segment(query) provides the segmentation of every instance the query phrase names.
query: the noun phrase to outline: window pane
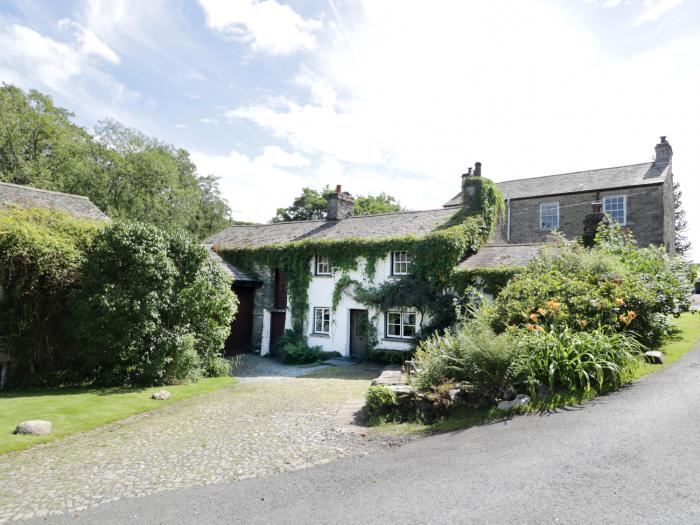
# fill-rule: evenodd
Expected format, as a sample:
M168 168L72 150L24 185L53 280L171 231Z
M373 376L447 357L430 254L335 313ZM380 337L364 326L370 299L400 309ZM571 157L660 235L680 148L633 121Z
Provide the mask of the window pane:
M401 337L401 314L396 312L389 312L387 315L387 336Z
M316 269L317 274L331 274L330 267L330 262L328 256L317 256L317 271Z
M330 308L315 308L315 314L314 331L317 333L330 333Z
M540 229L547 229L551 230L559 228L559 205L556 203L544 203L540 204Z
M402 317L403 325L403 337L411 337L415 336L416 330L415 326L416 322L416 313L404 313Z
M405 274L409 274L410 258L406 251L398 251L393 253L393 273L398 275Z
M625 200L624 196L604 197L604 210L610 217L613 221L625 225Z

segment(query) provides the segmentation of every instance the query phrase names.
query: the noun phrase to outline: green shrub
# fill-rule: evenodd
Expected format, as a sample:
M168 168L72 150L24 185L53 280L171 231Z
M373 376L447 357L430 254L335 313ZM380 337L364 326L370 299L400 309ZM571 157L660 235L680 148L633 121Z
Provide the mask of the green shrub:
M586 332L576 331L564 326L540 331L530 330L519 330L513 334L512 342L519 348L518 381L534 393L538 385L545 385L552 391L563 390L567 391L616 388L622 385L626 374L640 364L639 357L644 348L631 334L615 332L608 327L602 327Z
M191 380L203 373L210 375L217 372L217 363L236 307L235 297L230 287L230 280L201 246L180 235L169 236L151 225L118 223L102 231L96 238L85 264L83 286L72 295L73 327L76 342L85 358L84 375L104 384L156 384Z
M448 381L469 381L484 395L497 395L510 386L517 372L518 348L512 341L509 334L496 335L486 319L481 314L474 318L464 319L441 335L436 334L419 345L416 354L419 371L414 377L414 382L417 387L425 389L434 387Z
M86 251L104 223L74 218L65 213L38 209L12 209L0 211L0 333L7 339L14 366L10 381L16 385L31 383L58 383L63 381L73 362L80 359L71 349L65 328L67 313L66 305L68 292L79 285Z
M293 330L286 330L278 340L276 347L282 361L287 364L306 364L320 361L323 355L321 346L309 346L306 337L298 334Z
M365 414L367 415L370 425L380 424L385 422L394 421L398 404L395 393L386 386L370 386L366 395L366 402L364 408Z
M402 364L413 356L415 352L415 349L407 350L393 350L379 349L375 348L368 351L367 360L374 363L385 364Z

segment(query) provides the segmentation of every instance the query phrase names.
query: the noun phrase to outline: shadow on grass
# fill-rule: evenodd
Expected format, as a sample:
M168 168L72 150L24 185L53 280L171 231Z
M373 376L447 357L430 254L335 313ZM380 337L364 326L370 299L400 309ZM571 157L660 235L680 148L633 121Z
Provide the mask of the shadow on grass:
M334 379L357 380L370 380L376 378L384 367L382 365L378 365L366 363L343 366L329 366L310 371L311 372L298 377L301 379L318 378L316 379Z
M53 387L43 388L17 389L9 390L0 392L0 399L7 399L23 397L31 397L54 396L70 395L93 394L100 396L107 396L143 392L151 388L158 388L156 387L146 387L142 386L128 387L105 387L83 386L68 386L64 387Z

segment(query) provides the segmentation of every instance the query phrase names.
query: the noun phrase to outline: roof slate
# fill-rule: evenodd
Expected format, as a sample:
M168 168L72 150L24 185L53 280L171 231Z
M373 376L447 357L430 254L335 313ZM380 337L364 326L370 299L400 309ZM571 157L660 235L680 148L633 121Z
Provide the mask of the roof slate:
M327 220L305 221L294 221L260 225L234 225L206 239L205 244L227 247L255 247L271 244L285 243L307 239L324 240L338 240L354 238L374 239L410 235L422 236L446 224L455 213L454 209L443 209L436 210L397 212L377 215L353 216L337 221Z
M664 183L668 174L671 170L670 165L659 167L655 166L653 162L639 164L590 170L501 182L495 183L505 199L515 199L589 191L635 186L658 184ZM457 206L461 204L461 192L446 203L445 207Z
M260 279L237 268L226 261L212 249L211 245L204 245L210 257L217 263L218 263L225 272L234 279L234 282L260 282Z
M77 195L57 192L8 183L0 182L0 208L6 208L14 206L25 208L41 208L65 212L75 217L106 221L110 219L95 205L86 197Z
M485 245L475 254L469 257L460 263L457 268L465 269L488 268L503 266L507 266L524 267L541 252L543 248L548 245L545 243L535 243L531 244L489 244Z

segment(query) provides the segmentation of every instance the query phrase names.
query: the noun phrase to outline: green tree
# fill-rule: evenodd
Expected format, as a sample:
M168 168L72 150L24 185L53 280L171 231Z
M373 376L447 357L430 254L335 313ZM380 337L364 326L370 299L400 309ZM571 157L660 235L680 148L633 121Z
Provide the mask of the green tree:
M691 249L691 242L689 241L687 236L688 224L682 204L682 192L680 189L680 184L676 182L674 185L674 215L675 237L675 247L677 255L682 256L686 254Z
M325 219L327 214L327 198L334 192L326 185L321 191L310 188L303 188L301 195L295 198L291 206L284 208L278 208L275 216L271 222L280 222ZM391 196L383 192L378 195L356 196L354 210L355 215L372 215L402 210L399 202Z

